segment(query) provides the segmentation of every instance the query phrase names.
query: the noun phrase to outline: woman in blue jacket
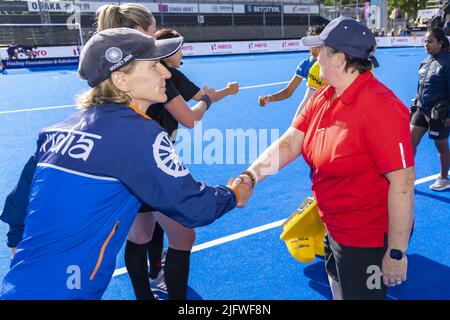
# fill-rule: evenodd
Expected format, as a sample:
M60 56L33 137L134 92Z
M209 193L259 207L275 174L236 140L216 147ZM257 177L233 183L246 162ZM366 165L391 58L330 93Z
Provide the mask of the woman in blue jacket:
M166 292L170 300L186 300L187 294L191 252L196 236L195 229L186 227L162 214L145 202L139 210L136 218L130 230L125 247L124 257L125 263L137 300L150 300L155 298L151 288ZM182 54L181 50L160 62L171 72L171 78L166 81L166 89L167 101L150 106L145 113L162 126L168 133L174 144L179 123L188 128L192 128L200 122L212 103L220 100L231 94L236 94L240 88L236 82L229 83L225 88L218 90L206 87L200 88L181 72L177 69L181 63ZM150 36L161 37L180 37L179 33L173 34L164 29L157 32L159 36L155 35L156 21L151 12L146 7L131 2L119 5L110 4L100 7L97 11L97 31L120 27L130 27ZM164 232L167 236L168 244L167 255L163 254L163 244ZM191 109L187 103L190 99L198 101ZM147 263L147 255L149 259L150 273Z
M437 179L429 188L436 191L441 191L450 188L450 182L448 175L450 160L450 152L448 142L450 127L450 114L449 110L450 106L450 44L443 30L438 28L432 28L425 34L424 41L424 45L425 49L429 55L427 59L421 64L419 72L419 80L416 98L411 108L411 118L410 122L414 155L423 135L428 131L429 136L434 142L439 154L440 164L440 175Z
M35 155L29 160L13 193L29 194L28 209L25 217L14 208L16 202L7 201L1 219L10 225L9 241L18 227L24 225L23 238L18 245L9 271L3 280L0 299L100 299L106 289L115 269L116 257L125 240L142 202L148 203L174 220L190 228L209 224L233 208L248 196L249 188L217 186L210 187L194 180L189 171L178 158L167 132L144 113L150 105L167 100L165 81L171 75L159 60L177 52L182 45L182 38L158 41L134 29L119 28L102 31L93 36L86 44L80 57L79 73L92 88L78 100L83 110L56 124L42 130L39 136Z

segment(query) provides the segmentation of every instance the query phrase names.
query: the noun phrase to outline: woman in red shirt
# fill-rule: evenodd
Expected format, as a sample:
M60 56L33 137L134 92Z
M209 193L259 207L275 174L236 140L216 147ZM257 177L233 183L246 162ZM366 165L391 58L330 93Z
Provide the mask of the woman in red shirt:
M306 37L301 40L305 46L319 47L320 76L329 84L318 90L286 133L266 150L236 181L254 186L254 184L275 173L302 154L312 173L312 189L322 219L328 231L325 241L325 251L326 267L334 299L385 299L387 286L399 285L406 280L407 266L406 252L413 221L413 206L414 166L409 126L409 111L400 100L371 74L372 63L369 58L376 45L375 39L367 27L352 18L340 17L332 21L319 36Z

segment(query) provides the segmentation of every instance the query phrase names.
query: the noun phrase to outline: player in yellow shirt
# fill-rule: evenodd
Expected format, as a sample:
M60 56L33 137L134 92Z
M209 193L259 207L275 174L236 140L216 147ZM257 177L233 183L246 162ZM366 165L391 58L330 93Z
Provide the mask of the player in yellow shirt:
M318 48L310 48L311 55L298 64L297 68L293 76L289 82L286 87L275 93L266 95L259 96L258 101L260 106L264 107L265 106L272 102L281 101L290 97L297 88L303 79L307 79L309 71L313 64L316 63L316 59L319 52ZM313 26L307 31L307 35L318 35L323 30L324 26Z
M316 61L311 68L308 74L307 82L306 84L308 88L315 90L317 90L326 85L326 82L320 78L320 67L318 62Z
M306 85L307 87L303 99L299 105L295 115L294 120L299 114L302 109L307 103L312 96L313 96L316 91L326 85L326 82L320 78L320 67L318 62L316 61L311 67L308 74L307 79Z

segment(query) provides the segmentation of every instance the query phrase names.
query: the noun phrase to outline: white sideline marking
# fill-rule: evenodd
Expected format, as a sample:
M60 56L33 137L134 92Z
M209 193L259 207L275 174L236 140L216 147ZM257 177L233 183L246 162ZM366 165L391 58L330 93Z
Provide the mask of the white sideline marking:
M414 185L417 185L434 180L440 176L440 174L436 174L431 176L430 176L419 179L415 181ZM449 169L449 173L450 175L450 171Z
M202 250L222 244L236 240L247 236L268 230L281 226L286 219L282 219L268 224L250 229L230 235L197 245L193 247L192 252L194 252ZM113 277L127 273L126 267L115 270Z
M257 88L262 87L278 85L285 84L289 83L289 81L284 81L282 82L277 82L265 84L249 86L240 87L239 89L242 90Z
M282 225L286 219L282 219L277 221L264 225L250 229L227 236L223 237L207 242L197 245L193 247L192 252L194 252L202 250L216 246L239 239L248 236L261 232L269 230L278 227ZM435 179L441 174L437 174L430 176L419 179L415 181L414 185L418 185ZM126 266L115 270L113 277L115 277L127 273Z
M52 106L48 107L34 108L21 109L13 110L0 111L0 114L4 114L17 113L24 112L41 111L57 109L70 108L74 108L77 106L73 104L73 105ZM240 90L243 90L256 88L263 87L272 86L289 83L289 81L285 81L281 82L277 82L265 84L249 86L240 87Z

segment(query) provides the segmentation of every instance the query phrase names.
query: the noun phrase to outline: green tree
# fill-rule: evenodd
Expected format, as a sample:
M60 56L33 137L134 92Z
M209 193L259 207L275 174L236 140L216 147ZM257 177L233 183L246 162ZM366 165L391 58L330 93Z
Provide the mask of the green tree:
M406 12L410 16L416 16L419 9L425 9L426 7L427 0L388 0L388 12L390 13L395 8L399 8L402 13Z
M410 17L417 16L417 12L421 9L425 9L426 7L427 0L388 0L388 16L394 8L399 8L401 13L407 12ZM335 6L354 5L358 2L360 6L367 1L363 0L318 0L317 2L322 5L329 6L337 5Z
M347 5L351 4L355 5L358 2L360 5L364 3L364 0L325 0L320 0L319 3L327 6L331 6L336 5L336 6L343 5Z
M402 12L406 12L410 15L416 15L418 10L426 8L427 0L388 0L388 9L390 13L395 8L399 8ZM358 2L359 6L360 5L367 1L363 0L319 0L318 2L323 5L329 6L336 5L336 6L343 5L355 4Z

